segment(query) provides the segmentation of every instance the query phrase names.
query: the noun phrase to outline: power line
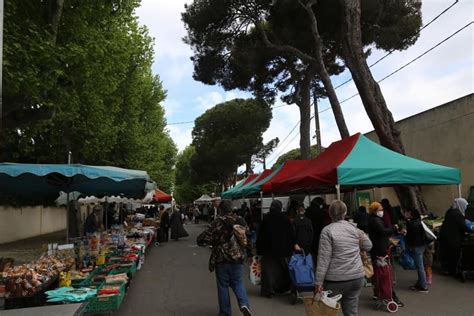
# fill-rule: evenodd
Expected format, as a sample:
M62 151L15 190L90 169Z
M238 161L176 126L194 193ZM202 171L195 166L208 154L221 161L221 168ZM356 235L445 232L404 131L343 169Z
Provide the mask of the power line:
M413 59L407 63L401 66L378 81L376 83L380 83L386 79L387 79L400 71L421 58L441 45L474 23L472 20L471 22L470 22L453 33L424 52ZM342 104L346 102L359 95L359 93L357 93L341 101L340 104ZM318 113L321 113L330 109L330 107L326 108Z
M173 125L189 124L196 122L194 121L184 121L180 122L175 122L166 124L166 126Z
M470 22L453 33L427 50L413 59L407 63L401 66L384 77L376 83L380 83L385 80L397 73L408 66L421 58L441 45L465 29L470 26L474 23L473 21ZM359 95L359 93L357 93L341 101L340 104L342 104ZM285 138L285 141L289 137L296 127L300 122L299 120L296 125ZM318 112L320 114L327 111L331 109L331 107L328 107ZM452 6L458 2L454 2L449 8L444 11L445 12ZM432 20L429 24L425 25L427 26L434 21ZM314 118L314 114L310 119ZM289 143L295 139L293 138ZM274 160L275 156L271 159ZM289 145L287 144L285 148ZM282 152L280 150L279 154Z
M430 25L440 17L443 15L453 7L460 1L458 0L454 2L448 7L441 12L426 24L422 27L420 29L415 35L419 35L424 29ZM391 49L388 53L383 56L370 65L369 64L369 68L371 68L390 55L395 51L395 49ZM335 90L339 88L352 81L353 81L353 78L349 78L349 79L340 84L334 88Z

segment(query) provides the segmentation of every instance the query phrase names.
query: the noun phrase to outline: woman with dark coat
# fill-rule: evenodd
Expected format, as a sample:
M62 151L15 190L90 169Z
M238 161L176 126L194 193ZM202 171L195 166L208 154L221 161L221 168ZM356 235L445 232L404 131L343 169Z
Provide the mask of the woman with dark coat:
M183 225L180 212L176 209L172 213L170 221L171 233L171 239L172 239L176 241L180 238L184 237L188 237L189 235L184 228Z
M282 203L275 199L271 204L270 209L270 213L263 219L257 239L257 253L262 256L262 267L261 290L261 295L271 298L277 293L283 293L290 290L290 281L288 269L288 258L292 255L295 245L295 240L294 231L291 225L290 221L286 215L282 213Z
M384 257L388 254L390 242L390 237L396 232L395 228L386 228L383 218L384 218L384 210L381 204L377 202L373 202L369 208L368 231L369 237L372 243L372 248L370 252L372 262L376 262L375 261L377 257ZM405 306L399 299L393 288L392 289L392 297L395 302L400 306ZM374 277L372 281L374 284L374 296L377 296L377 285Z
M440 231L439 242L440 247L441 267L444 274L455 274L457 270L457 266L461 255L461 245L465 238L465 235L468 230L465 224L465 212L469 203L464 199L458 198L454 200L453 206L446 212L445 218Z

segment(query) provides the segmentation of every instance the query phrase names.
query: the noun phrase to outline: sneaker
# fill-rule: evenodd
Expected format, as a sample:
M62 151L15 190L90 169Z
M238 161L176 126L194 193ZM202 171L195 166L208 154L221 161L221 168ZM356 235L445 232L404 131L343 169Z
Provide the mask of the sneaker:
M250 316L252 315L248 307L244 305L240 307L240 310L244 316Z
M416 291L422 293L427 293L429 292L428 288L423 288L417 285L413 286L411 286L410 289L414 291Z
M372 296L372 300L378 300L378 296L374 295Z
M423 288L419 287L417 290L417 292L422 293L429 293L429 292L428 288Z

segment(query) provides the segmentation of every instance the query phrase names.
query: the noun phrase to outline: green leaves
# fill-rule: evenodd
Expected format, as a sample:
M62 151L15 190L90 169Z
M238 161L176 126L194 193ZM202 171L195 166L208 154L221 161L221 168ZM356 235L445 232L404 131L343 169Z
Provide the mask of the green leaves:
M50 24L47 18L50 14L50 1L29 1L11 0L5 5L4 121L8 122L3 153L5 160L21 162L65 163L69 149L75 163L104 164L147 170L163 190L170 190L174 181L173 167L177 151L176 147L165 128L164 110L161 105L165 97L165 92L158 77L154 77L151 70L153 59L153 41L149 36L146 28L139 25L134 11L139 5L139 0L86 1L66 0L63 8L57 37L53 39Z
M250 161L252 155L257 153L262 148L262 134L269 126L272 117L271 109L266 103L262 103L252 99L235 99L224 103L219 104L212 108L196 119L195 126L192 132L193 142L196 153L191 159L191 165L201 182L214 181L224 184L239 166Z

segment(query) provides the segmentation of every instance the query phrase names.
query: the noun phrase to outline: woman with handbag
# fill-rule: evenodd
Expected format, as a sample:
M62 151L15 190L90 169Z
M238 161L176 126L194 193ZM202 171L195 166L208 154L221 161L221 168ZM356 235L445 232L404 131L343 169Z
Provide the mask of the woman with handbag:
M424 267L423 260L423 255L425 251L425 231L421 222L421 218L419 213L416 209L412 209L407 212L405 216L407 219L406 240L406 244L409 250L412 252L417 270L418 278L417 282L411 288L412 290L423 293L428 293L428 289L427 285L426 274Z
M347 212L347 207L342 201L336 200L329 206L329 214L333 222L322 230L319 245L319 250L317 259L316 280L316 292L319 293L323 290L330 290L334 295L342 294L341 306L344 316L354 316L358 315L358 306L359 296L363 286L365 273L360 254L360 249L367 251L371 249L372 243L365 234L361 236L358 229L352 224L345 220L345 216Z

